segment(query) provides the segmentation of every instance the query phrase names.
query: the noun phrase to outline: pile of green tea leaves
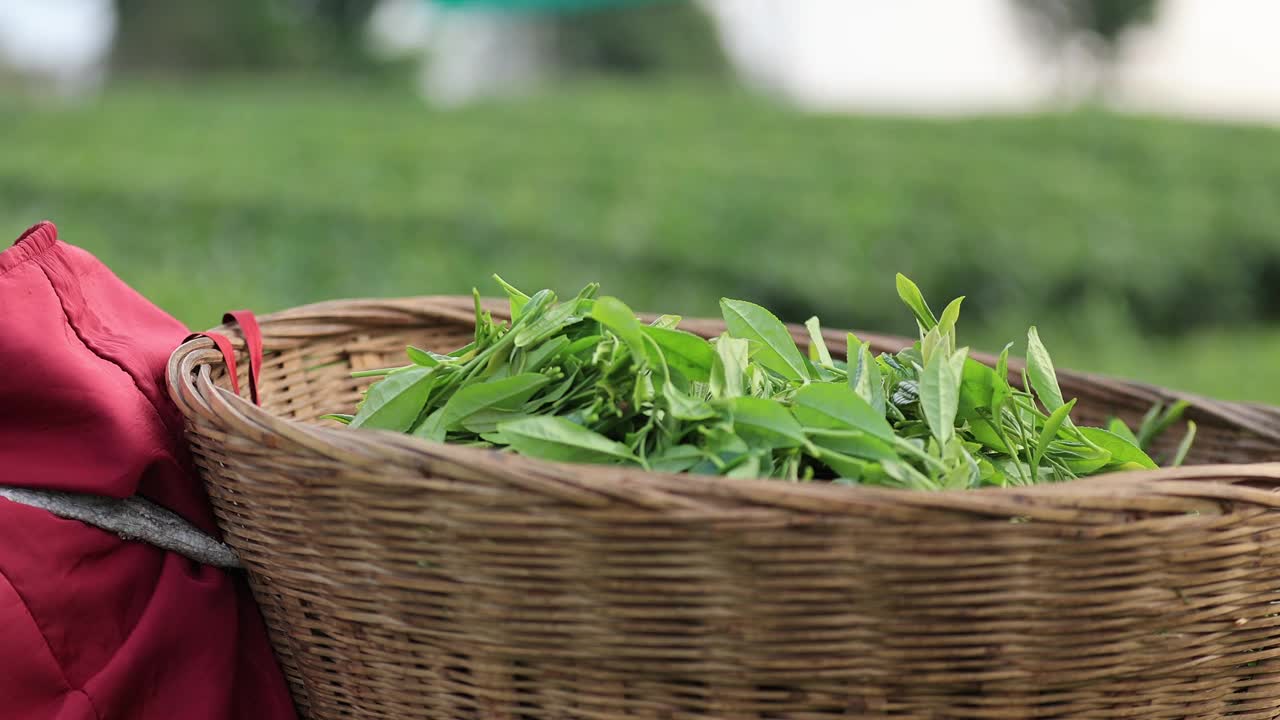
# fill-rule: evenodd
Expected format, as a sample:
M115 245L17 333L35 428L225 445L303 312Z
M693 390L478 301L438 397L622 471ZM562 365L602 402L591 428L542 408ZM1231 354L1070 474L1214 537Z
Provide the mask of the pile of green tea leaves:
M680 317L665 315L646 325L618 298L598 297L595 283L561 303L550 289L529 296L494 276L509 297L511 322L498 322L482 309L477 291L474 342L444 355L409 346L407 366L355 373L383 378L370 386L355 415L327 416L357 427L400 431L436 441L503 449L546 460L630 465L655 471L843 482L932 490L1053 482L1112 471L1157 467L1144 448L1179 417L1184 407L1153 408L1136 433L1115 418L1106 429L1078 426L1070 417L1075 401L1064 400L1051 359L1033 326L1027 334L1026 367L1018 387L1008 381L1008 344L994 369L969 358L967 348L957 346L956 326L963 297L935 315L914 283L899 274L898 293L917 321L921 340L898 353L874 355L868 344L849 334L847 361L832 358L816 317L808 320L809 351L802 354L785 325L763 307L741 300L720 301L727 331L711 341L679 329ZM1194 437L1194 423L1170 462L1180 465Z

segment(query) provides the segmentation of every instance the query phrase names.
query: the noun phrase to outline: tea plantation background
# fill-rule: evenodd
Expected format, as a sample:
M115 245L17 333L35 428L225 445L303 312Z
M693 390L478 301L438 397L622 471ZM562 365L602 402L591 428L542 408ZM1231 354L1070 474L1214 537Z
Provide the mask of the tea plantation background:
M260 312L330 298L495 291L488 278L494 271L525 289L549 286L566 295L592 279L639 309L713 315L721 295L753 299L795 322L817 313L825 324L906 333L913 325L892 291L895 271L911 275L936 305L964 293L961 336L981 349L995 350L1036 323L1059 365L1128 376L1237 400L1280 401L1280 130L1086 112L1017 117L933 121L806 114L720 84L671 80L564 84L535 96L438 111L392 83L256 78L182 82L114 82L98 97L81 105L0 94L0 235L14 236L37 219L54 219L64 239L92 250L136 288L194 328L212 326L226 309L248 307Z

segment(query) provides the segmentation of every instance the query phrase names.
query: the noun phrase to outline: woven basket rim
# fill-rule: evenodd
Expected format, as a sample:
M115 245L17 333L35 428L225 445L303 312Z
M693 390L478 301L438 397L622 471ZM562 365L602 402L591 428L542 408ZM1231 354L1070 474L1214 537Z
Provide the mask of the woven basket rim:
M1274 509L1280 506L1280 462L1199 465L1112 473L1064 482L1027 486L925 491L823 482L793 483L767 478L738 478L657 472L621 466L553 462L494 450L439 443L392 431L325 427L280 417L215 384L210 370L223 362L210 339L199 336L182 344L172 352L167 369L169 392L185 414L199 413L283 449L290 443L354 465L385 466L388 461L417 471L448 466L461 478L468 470L554 493L587 507L622 501L646 508L715 512L720 498L740 511L744 503L774 510L799 510L818 515L843 515L852 512L894 515L897 507L918 519L920 511L1034 520L1078 522L1096 514L1098 524L1115 522L1117 512L1185 513L1187 500L1245 504ZM359 327L410 327L432 320L473 324L473 299L468 296L437 295L386 299L332 300L295 307L258 317L268 348L305 346L305 339L349 334ZM1280 409L1253 403L1231 403L1105 376L1059 369L1059 376L1107 386L1109 390L1165 402L1180 399L1190 402L1189 414L1238 425L1280 444ZM703 336L719 333L720 321L690 317L680 327ZM857 332L857 337L881 346L902 346L913 341L896 336ZM332 319L333 333L289 333L292 323L312 326ZM483 306L497 318L508 318L505 301L484 299ZM245 348L237 327L224 324L214 329L232 338L237 350ZM844 340L844 330L823 330L828 342ZM799 341L808 338L803 326L787 325ZM993 364L995 357L973 352L974 359ZM1011 370L1021 367L1021 360L1010 359Z

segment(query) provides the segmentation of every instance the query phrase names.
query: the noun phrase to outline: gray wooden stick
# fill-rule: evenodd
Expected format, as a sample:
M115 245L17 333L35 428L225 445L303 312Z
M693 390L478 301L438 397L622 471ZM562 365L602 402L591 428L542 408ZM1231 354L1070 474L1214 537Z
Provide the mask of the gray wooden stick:
M58 517L75 520L114 533L127 540L139 540L168 551L174 552L201 563L222 568L238 568L242 566L234 550L195 527L176 514L138 496L123 499L76 493L0 486L0 496L13 502L45 510Z

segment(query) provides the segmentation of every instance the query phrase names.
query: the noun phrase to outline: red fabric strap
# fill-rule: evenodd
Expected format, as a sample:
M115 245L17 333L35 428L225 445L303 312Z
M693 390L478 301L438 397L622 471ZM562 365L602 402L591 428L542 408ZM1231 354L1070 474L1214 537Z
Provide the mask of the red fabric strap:
M255 404L261 405L259 386L259 382L263 358L263 347L261 330L253 313L247 310L240 310L226 313L223 318L224 322L236 322L240 326L249 354L250 365L249 370L249 378L251 398Z
M224 323L234 323L239 326L245 342L250 361L248 377L251 399L257 405L262 405L258 386L263 358L263 348L261 331L253 312L246 310L227 312L223 318ZM228 371L233 392L239 395L238 372L234 348L228 338L224 335L211 331L202 333L195 333L187 337L184 341L200 337L206 337L212 340L222 355Z

